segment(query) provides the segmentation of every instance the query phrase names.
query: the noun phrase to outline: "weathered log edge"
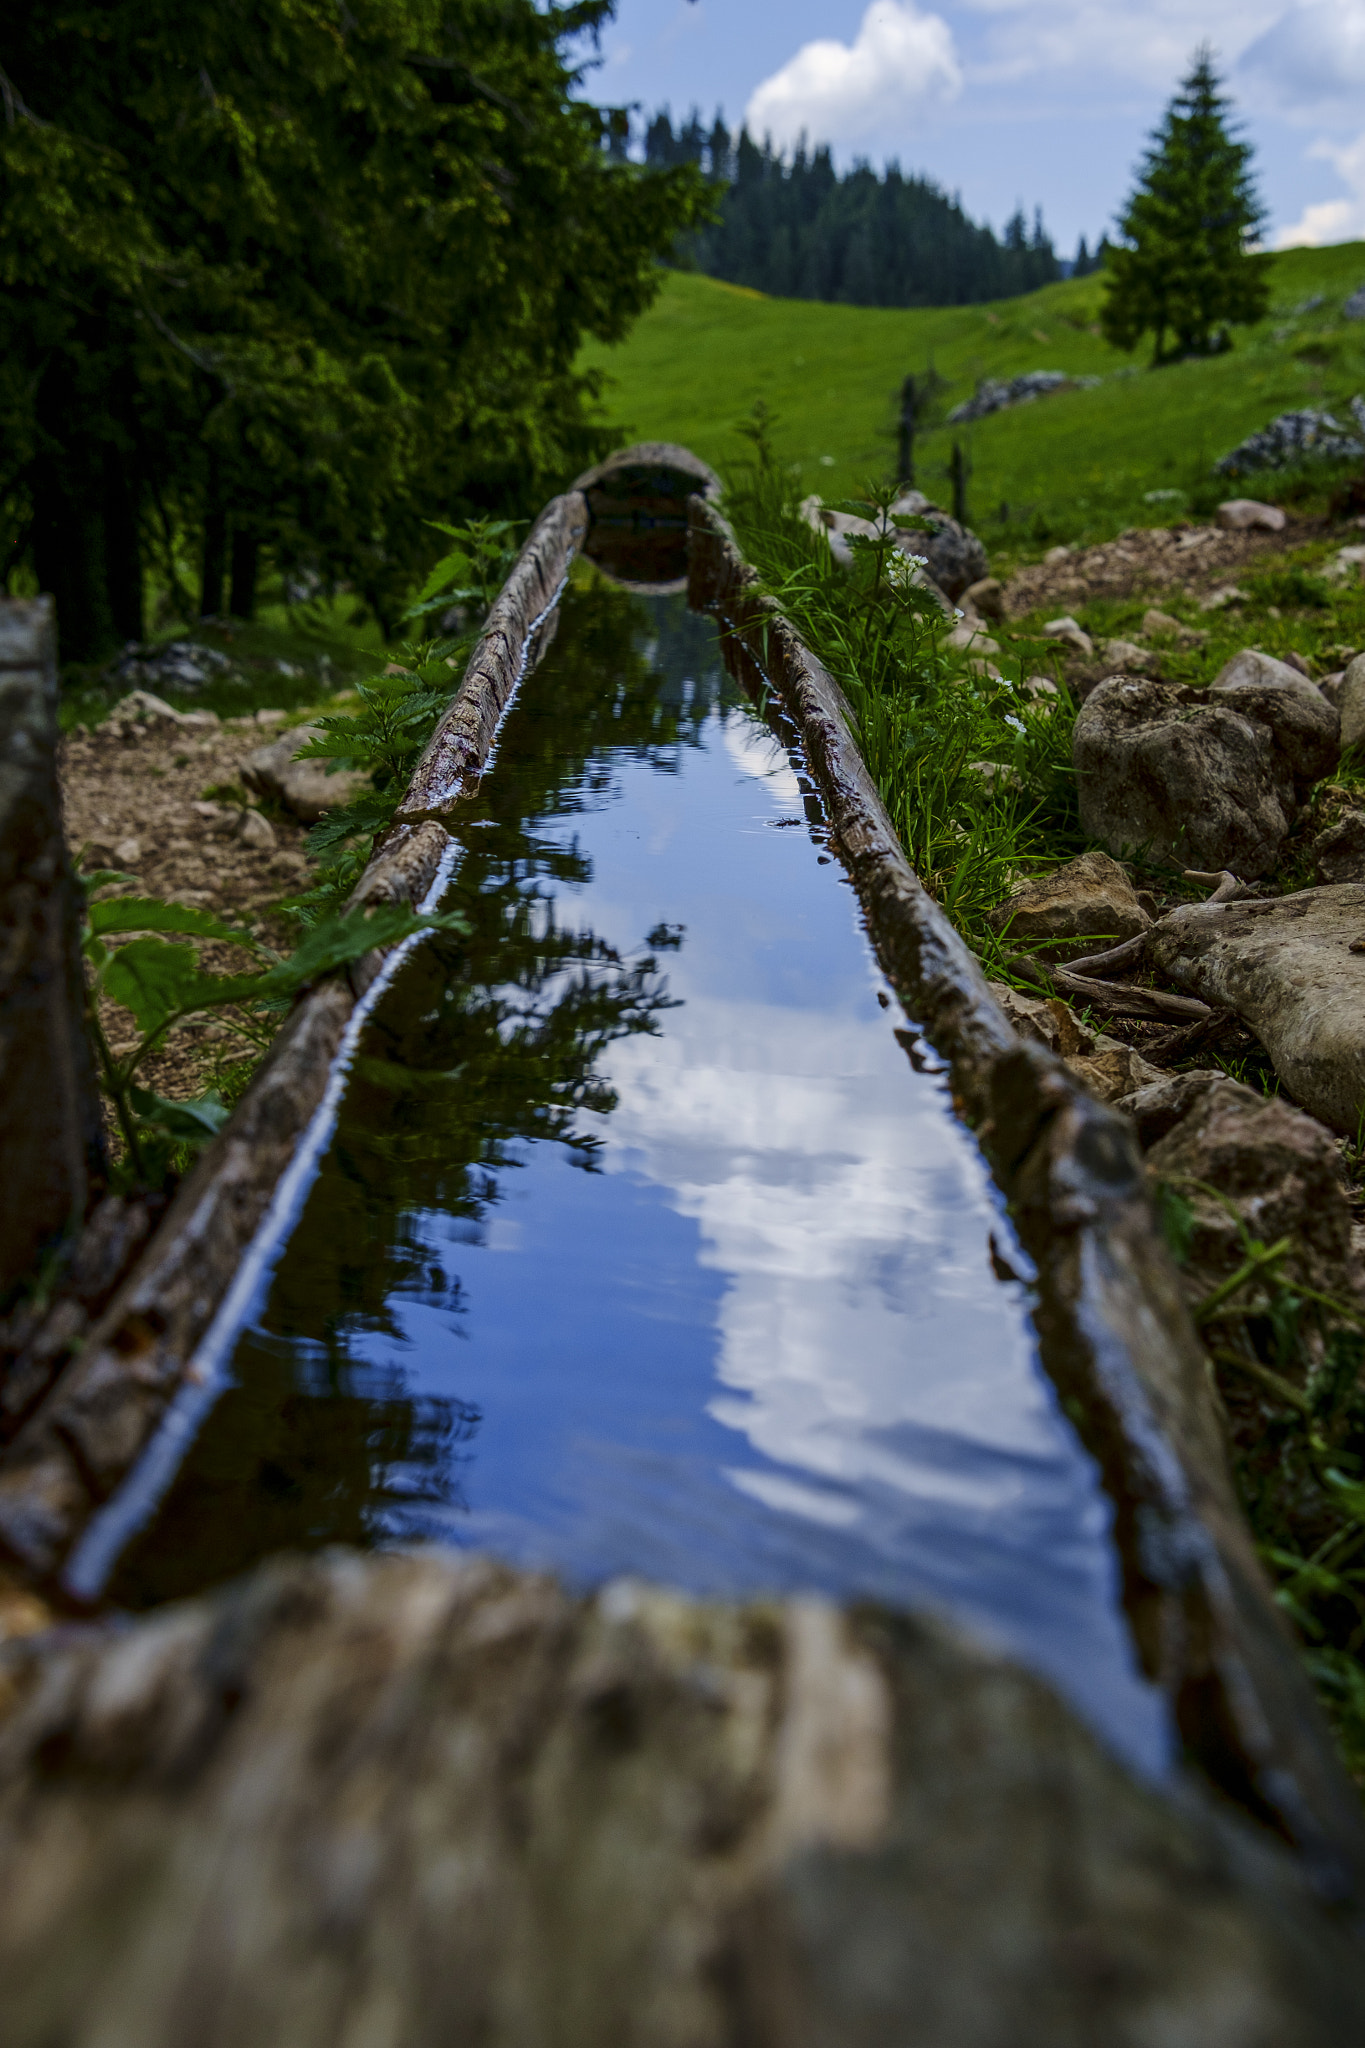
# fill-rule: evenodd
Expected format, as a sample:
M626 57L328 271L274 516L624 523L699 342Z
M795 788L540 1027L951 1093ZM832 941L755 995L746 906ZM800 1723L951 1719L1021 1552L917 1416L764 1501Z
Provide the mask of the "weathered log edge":
M955 1099L978 1136L1035 1272L1035 1319L1043 1363L1100 1473L1114 1509L1125 1608L1142 1669L1166 1694L1187 1755L1217 1787L1296 1846L1325 1897L1365 1903L1365 1823L1235 1497L1214 1395L1174 1268L1154 1219L1129 1121L1093 1099L1057 1056L1018 1038L990 992L978 961L913 873L854 739L856 723L842 691L756 584L726 521L714 506L693 498L689 601L720 616L734 667L750 687L775 697L790 721L828 819L830 844L853 880L876 952L907 1012L950 1068Z
M158 1463L173 1472L176 1448L222 1383L210 1339L236 1279L270 1225L286 1228L289 1205L307 1191L290 1185L291 1162L315 1159L328 1133L349 1037L398 962L392 949L370 954L347 971L324 978L301 996L225 1127L182 1186L153 1238L78 1355L66 1367L0 1458L0 1551L60 1601L86 1598L99 1587L98 1564L131 1530L108 1530L74 1584L63 1572L76 1546L142 1458L151 1460L147 1488L133 1488L150 1512ZM496 601L457 690L415 772L399 812L353 893L352 903L405 902L421 908L442 887L454 842L439 820L468 792L487 758L516 684L545 639L536 632L551 611L589 523L582 494L571 492L552 500L537 520ZM168 1423L170 1440L157 1451L157 1434Z

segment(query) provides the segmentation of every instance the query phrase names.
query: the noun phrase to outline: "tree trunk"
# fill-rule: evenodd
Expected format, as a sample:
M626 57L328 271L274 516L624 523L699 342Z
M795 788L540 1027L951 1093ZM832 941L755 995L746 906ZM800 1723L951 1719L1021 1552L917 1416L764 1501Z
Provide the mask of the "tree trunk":
M33 513L33 550L39 588L52 596L61 625L63 657L68 661L91 663L106 659L120 644L109 603L105 542L103 462L90 456L89 444L79 435L81 408L67 362L56 357L40 383L35 407L42 445L30 468Z
M220 617L223 609L223 589L227 558L228 535L226 514L222 503L219 466L216 456L210 454L201 564L200 618Z
M104 1178L103 1141L91 1054L85 1031L76 896L64 839L56 763L56 645L51 599L0 603L0 1159L0 1302L82 1223L92 1187Z
M232 532L231 555L230 611L233 617L249 621L254 617L259 556L259 541L256 534L235 525Z
M108 602L113 625L122 642L140 642L144 637L143 588L140 521L141 505L140 481L135 470L121 451L109 450L105 459L104 526Z

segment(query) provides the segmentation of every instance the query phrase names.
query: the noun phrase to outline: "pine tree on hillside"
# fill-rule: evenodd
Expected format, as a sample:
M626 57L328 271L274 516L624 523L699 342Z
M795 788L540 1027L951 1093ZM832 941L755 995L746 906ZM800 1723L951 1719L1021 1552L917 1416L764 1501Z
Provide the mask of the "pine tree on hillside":
M1107 296L1100 315L1103 332L1111 344L1131 351L1147 332L1154 336L1153 365L1221 351L1230 346L1229 326L1254 322L1265 313L1270 292L1263 261L1249 250L1265 217L1250 170L1251 146L1230 131L1225 118L1231 103L1221 95L1209 48L1203 45L1154 136L1138 181L1118 224L1123 240L1109 251Z

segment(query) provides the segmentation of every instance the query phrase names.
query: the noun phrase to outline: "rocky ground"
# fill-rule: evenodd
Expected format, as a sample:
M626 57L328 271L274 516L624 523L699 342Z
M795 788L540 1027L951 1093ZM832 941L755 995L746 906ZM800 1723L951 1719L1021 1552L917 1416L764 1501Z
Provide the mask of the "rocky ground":
M1009 617L1020 618L1045 605L1066 608L1086 599L1178 592L1198 602L1220 586L1235 582L1238 573L1258 567L1319 540L1330 541L1339 529L1322 519L1288 520L1282 530L1224 530L1206 523L1125 531L1111 542L1087 549L1054 548L1037 564L1021 568L1008 580L1006 606Z
M280 900L305 885L309 866L304 850L305 826L282 805L267 803L244 786L243 769L248 757L287 728L292 714L269 708L250 717L220 720L211 713L150 712L131 695L101 725L74 728L61 742L61 771L68 843L81 869L121 869L130 879L114 884L109 893L152 896L201 907L285 947L291 929L276 907ZM222 1023L185 1026L143 1071L147 1084L176 1099L198 1093L241 1041ZM136 1041L128 1013L109 1008L105 1022L116 1055L131 1050ZM215 945L204 950L204 964L224 970L249 964L243 954Z

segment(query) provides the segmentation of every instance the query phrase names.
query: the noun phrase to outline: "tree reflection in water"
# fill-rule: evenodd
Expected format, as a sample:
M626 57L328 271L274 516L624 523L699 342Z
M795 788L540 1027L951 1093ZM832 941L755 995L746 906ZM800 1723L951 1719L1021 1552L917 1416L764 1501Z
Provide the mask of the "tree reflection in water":
M640 760L667 774L725 688L712 624L671 601L649 603L593 578L566 591L559 630L540 668L526 680L499 742L495 766L455 827L465 849L448 900L470 919L469 937L430 940L410 961L367 1032L328 1156L273 1285L262 1322L242 1335L234 1360L235 1385L221 1399L154 1520L125 1555L109 1591L119 1603L139 1607L207 1586L280 1549L379 1541L399 1511L458 1499L461 1447L477 1435L479 1412L456 1401L411 1397L400 1372L358 1362L368 1338L399 1335L398 1310L413 1300L439 1307L459 1330L462 1285L434 1262L417 1225L423 1212L438 1210L475 1240L527 1140L554 1140L573 1149L590 1172L596 1142L575 1129L580 1110L611 1111L615 1097L597 1069L604 1050L621 1037L649 1031L670 1000L657 955L681 942L676 931L649 932L632 958L556 914L556 890L591 879L578 845L542 828L607 798L621 763Z

